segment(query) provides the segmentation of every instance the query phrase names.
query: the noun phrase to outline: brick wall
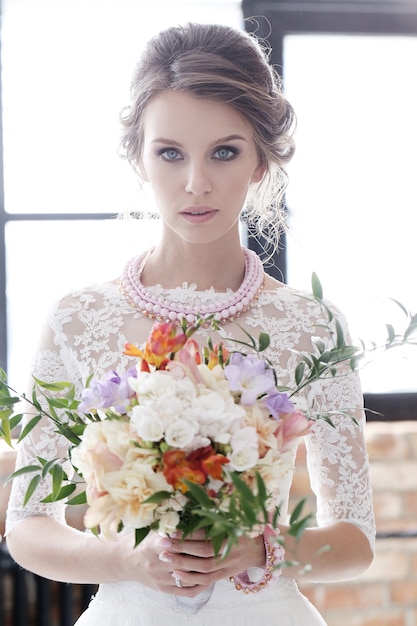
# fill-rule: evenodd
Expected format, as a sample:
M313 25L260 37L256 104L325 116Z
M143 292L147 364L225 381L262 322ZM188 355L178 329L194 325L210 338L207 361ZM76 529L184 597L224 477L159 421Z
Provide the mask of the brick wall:
M371 465L371 475L378 532L388 535L377 540L375 560L367 572L355 581L323 585L301 585L302 590L318 608L330 626L417 626L417 538L390 538L388 534L399 531L411 532L417 530L417 422L368 423L366 427L367 442ZM4 512L7 500L7 490L2 488L3 480L13 469L14 453L0 444L0 533L3 533ZM305 466L305 447L300 445L292 493L293 500L297 501L310 492L307 472ZM307 503L306 511L314 512L314 501L311 495ZM72 511L70 521L78 526L77 514Z
M391 533L402 532L408 533L417 532L417 421L392 423L374 422L366 424L366 437L371 466L371 477L377 526L381 538L377 539L375 559L368 571L356 580L342 583L322 585L301 585L302 590L318 608L330 626L417 626L417 538L390 538ZM308 478L304 463L305 455L304 445L299 449L298 467L294 478L293 497L298 500L308 487ZM314 510L314 503L311 497L308 502L308 510Z

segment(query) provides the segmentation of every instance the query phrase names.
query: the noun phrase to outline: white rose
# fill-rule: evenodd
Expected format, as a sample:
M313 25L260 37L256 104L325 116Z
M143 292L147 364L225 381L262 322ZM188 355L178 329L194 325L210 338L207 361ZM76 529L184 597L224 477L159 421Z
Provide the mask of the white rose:
M230 463L228 467L232 470L240 472L245 471L254 467L257 462L259 457L257 449L249 445L248 447L233 451L228 456Z
M176 397L163 396L155 401L153 405L154 410L159 416L163 424L165 429L173 422L182 418L186 405L180 398Z
M178 420L167 427L165 435L165 440L168 445L175 448L185 448L190 445L194 438L196 428L194 424L186 420Z
M257 462L259 458L257 433L255 428L251 427L246 427L241 429L232 436L231 441L232 452L228 456L230 463L229 467L233 470L238 471L245 471L253 467Z
M258 437L256 429L253 427L249 426L240 429L237 432L233 434L231 444L232 448L236 450L243 447L254 446L252 447L258 448Z
M157 413L150 407L138 405L133 407L130 412L130 416L132 427L139 437L145 441L156 442L161 440L164 435L164 429L163 424Z
M129 378L129 384L141 401L143 395L144 396L159 397L165 394L171 395L171 396L175 395L175 385L176 381L165 371L158 370L150 373L148 372L139 372L137 378Z
M179 399L183 404L189 405L197 395L197 390L195 385L190 378L185 378L181 379L175 379L175 397Z
M203 436L222 443L227 443L230 439L230 435L235 429L234 423L240 414L241 409L237 406L239 413L236 413L234 409L236 405L226 403L224 398L216 392L208 391L195 399L190 409L186 411L185 416L187 419L196 420L199 425L199 433Z

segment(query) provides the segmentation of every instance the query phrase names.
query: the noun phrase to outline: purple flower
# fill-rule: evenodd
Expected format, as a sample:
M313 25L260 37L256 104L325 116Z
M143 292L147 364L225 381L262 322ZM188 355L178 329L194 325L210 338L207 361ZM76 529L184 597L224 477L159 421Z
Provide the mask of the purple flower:
M273 371L267 367L266 363L252 355L245 356L239 353L233 353L230 358L229 363L224 369L225 375L229 383L229 387L231 391L241 393L241 403L244 405L253 405L258 398L275 387L275 383Z
M88 388L84 389L82 395L82 401L78 407L79 412L87 413L102 408L108 408L112 407L116 411L122 414L126 413L130 400L134 393L128 383L128 378L137 376L136 368L133 367L128 370L120 377L114 370L110 373L108 379L102 380L93 380Z
M280 417L280 415L286 414L294 412L294 406L289 399L287 393L279 392L275 390L267 395L263 400L266 406L273 418L278 420Z

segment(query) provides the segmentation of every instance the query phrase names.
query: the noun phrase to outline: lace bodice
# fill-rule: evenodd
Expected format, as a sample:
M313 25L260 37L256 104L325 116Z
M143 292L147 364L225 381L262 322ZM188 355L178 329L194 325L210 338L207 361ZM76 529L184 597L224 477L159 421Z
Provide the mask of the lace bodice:
M317 521L320 526L336 520L343 520L357 525L366 535L373 546L374 524L363 428L362 396L357 375L350 372L343 376L320 381L308 387L295 400L306 411L341 411L333 416L334 428L322 420L315 423L314 432L306 437L309 470L312 488L317 497ZM34 362L33 371L36 376L45 381L67 380L75 382L79 391L91 373L98 378L111 369L123 371L132 363L122 353L126 342L141 344L146 340L153 322L137 311L119 290L114 281L73 292L59 301L49 315ZM230 348L234 347L233 338L244 338L243 329L256 337L263 331L270 335L271 343L265 355L273 362L281 385L293 384L294 370L300 358L293 351L312 351L312 337L321 334L322 313L317 303L305 298L299 293L267 277L264 289L252 308L234 322L227 322L220 331ZM7 533L19 521L31 515L48 515L64 522L65 505L61 503L44 504L39 501L50 491L48 484L41 487L26 507L22 501L31 476L24 474L14 481L7 516ZM44 421L19 445L17 467L30 464L39 456L50 458L66 455L66 441L54 432L53 424ZM201 294L194 286L183 285L175 294L176 298L181 297L184 302L224 297L229 294L216 294L213 289ZM290 481L281 487L284 514L290 486ZM208 330L201 329L195 338L201 341L208 335ZM355 414L356 422L344 412L348 409ZM341 323L345 326L344 316L339 316Z

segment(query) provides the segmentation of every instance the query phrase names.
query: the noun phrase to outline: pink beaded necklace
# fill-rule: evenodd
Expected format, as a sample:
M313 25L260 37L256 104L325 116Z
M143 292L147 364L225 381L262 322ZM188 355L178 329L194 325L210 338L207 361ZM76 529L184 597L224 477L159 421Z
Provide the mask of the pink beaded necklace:
M192 325L200 318L210 318L222 323L236 318L251 307L257 299L263 287L264 279L264 272L262 263L258 255L254 252L242 247L245 260L245 273L243 281L238 290L232 294L230 298L215 304L188 306L182 303L169 300L164 296L155 295L144 287L140 278L150 251L137 256L128 262L123 271L119 281L119 287L122 292L132 303L138 309L145 315L160 322L181 322L185 319L188 325Z

